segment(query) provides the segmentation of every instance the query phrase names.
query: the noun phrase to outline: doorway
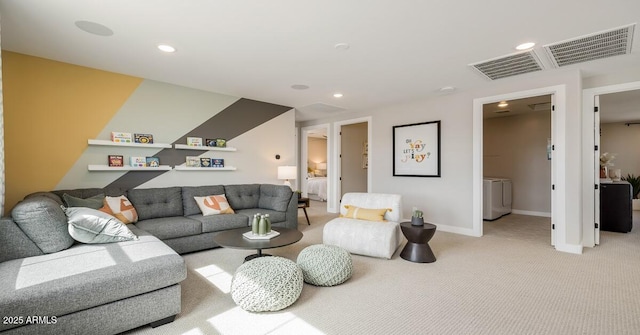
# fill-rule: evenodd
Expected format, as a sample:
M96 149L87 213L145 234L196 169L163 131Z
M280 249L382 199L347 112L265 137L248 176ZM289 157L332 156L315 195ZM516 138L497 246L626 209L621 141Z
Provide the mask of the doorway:
M566 241L566 223L558 218L565 217L565 206L567 193L565 177L566 173L565 160L566 154L565 150L566 136L565 129L566 117L566 85L560 85L476 99L473 104L473 232L475 236L483 236L483 134L483 105L498 102L505 100L513 100L545 95L550 95L552 108L551 127L551 132L553 140L551 154L551 185L553 192L551 192L551 235L550 240L557 250L573 253L581 253L581 246L569 245Z
M368 149L373 146L371 117L365 117L356 119L342 121L334 123L334 148L332 156L336 162L335 167L336 175L331 178L333 188L334 200L332 204L332 208L339 212L340 208L340 200L343 194L347 192L370 192L371 178L371 168L369 163L373 161L372 151Z
M327 207L331 200L331 196L329 191L330 165L329 145L330 139L328 123L320 125L312 126L302 128L302 134L300 162L301 188L302 195L310 199L327 203Z
M483 232L493 235L527 239L535 243L543 243L548 240L550 233L552 185L551 180L551 117L552 95L538 96L483 104Z
M583 245L591 247L600 244L601 233L600 208L600 194L602 178L607 181L630 175L640 176L640 163L639 156L631 143L636 143L639 137L640 117L637 107L640 103L640 82L631 83L588 89L583 92L583 108L590 111L591 117L585 117L584 130L584 144L583 151L586 157L590 157L590 161L583 163L583 172L586 176L585 189L594 190L584 193L583 214L586 222L594 222L595 226L587 224L583 227ZM616 157L609 162L610 175L600 175L601 158L607 158L612 156ZM633 211L633 215L637 217L637 211ZM614 175L616 171L620 172L618 176ZM634 190L632 196L638 191Z

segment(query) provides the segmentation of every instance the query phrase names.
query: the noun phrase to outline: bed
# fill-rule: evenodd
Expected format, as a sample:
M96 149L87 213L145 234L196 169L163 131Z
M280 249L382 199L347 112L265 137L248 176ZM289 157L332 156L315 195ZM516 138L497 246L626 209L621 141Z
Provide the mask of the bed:
M307 180L307 193L309 198L315 200L326 201L327 197L327 177L309 177Z

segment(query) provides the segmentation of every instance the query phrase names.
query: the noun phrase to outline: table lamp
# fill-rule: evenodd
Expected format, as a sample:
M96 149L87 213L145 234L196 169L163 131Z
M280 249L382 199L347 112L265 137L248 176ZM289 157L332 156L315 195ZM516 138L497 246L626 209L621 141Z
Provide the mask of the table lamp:
M295 166L278 166L278 174L277 178L283 180L281 179L285 179L284 184L290 187L291 187L290 179L296 179L297 173L297 167Z

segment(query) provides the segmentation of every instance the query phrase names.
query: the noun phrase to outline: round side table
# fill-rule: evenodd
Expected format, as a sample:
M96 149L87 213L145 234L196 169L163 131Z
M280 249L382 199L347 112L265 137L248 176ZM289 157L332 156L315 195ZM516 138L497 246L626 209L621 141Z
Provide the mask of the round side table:
M401 222L401 229L408 242L400 254L400 257L409 261L421 263L428 263L435 262L436 258L428 243L435 233L436 229L435 225L427 223L421 226L412 225L411 222Z

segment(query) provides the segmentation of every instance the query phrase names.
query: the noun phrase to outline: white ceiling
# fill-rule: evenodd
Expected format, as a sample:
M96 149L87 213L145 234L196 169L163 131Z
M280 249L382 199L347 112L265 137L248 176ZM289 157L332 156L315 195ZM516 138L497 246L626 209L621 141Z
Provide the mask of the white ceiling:
M99 69L272 103L296 107L296 120L301 121L353 111L364 110L408 100L423 99L438 95L440 87L451 86L460 92L490 83L467 65L514 53L516 45L526 41L537 42L535 50L545 65L546 72L563 70L552 68L541 46L619 27L640 21L640 0L574 1L543 0L531 1L477 1L371 0L365 1L301 0L109 0L0 0L2 49ZM572 65L565 68L581 70L584 78L640 66L640 33L637 26L631 54ZM107 37L90 34L77 28L74 23L80 20L92 21L108 27L115 33ZM170 43L178 49L176 53L164 54L155 49L158 43ZM339 43L349 43L350 49L340 51L333 46ZM296 84L309 85L309 90L295 90L290 87ZM345 94L340 100L331 96L336 92Z

